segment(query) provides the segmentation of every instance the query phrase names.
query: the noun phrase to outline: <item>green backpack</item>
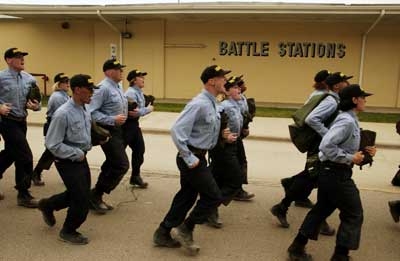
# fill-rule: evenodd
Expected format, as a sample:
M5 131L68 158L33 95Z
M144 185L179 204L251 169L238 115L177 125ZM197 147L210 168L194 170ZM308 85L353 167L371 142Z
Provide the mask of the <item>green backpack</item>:
M288 126L291 140L298 150L303 153L309 151L316 147L316 143L320 142L320 138L319 134L305 123L305 120L310 113L320 104L320 102L330 95L332 96L334 95L327 93L322 94L313 96L310 100L296 111L292 116L295 123ZM329 124L333 121L337 114L336 111L325 123L325 125Z

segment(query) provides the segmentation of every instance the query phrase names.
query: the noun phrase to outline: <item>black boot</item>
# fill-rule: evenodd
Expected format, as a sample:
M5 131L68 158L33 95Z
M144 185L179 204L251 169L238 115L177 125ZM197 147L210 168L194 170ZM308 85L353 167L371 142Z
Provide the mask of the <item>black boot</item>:
M210 226L218 229L223 227L223 223L219 220L219 216L218 209L215 209L207 219L207 224Z
M288 250L289 260L292 261L311 261L313 260L311 255L305 252L305 245L302 245L295 242L294 242L289 246Z
M335 235L335 231L336 232L334 228L330 227L330 226L327 222L325 219L321 225L320 230L320 234L328 236L332 236Z
M75 245L84 245L89 243L89 242L88 238L84 236L80 233L76 231L72 232L68 232L63 229L62 229L59 234L59 238L61 241L69 243Z
M32 174L32 181L33 185L38 186L43 186L46 184L42 181L41 176L41 171L35 170L34 170Z
M238 201L251 201L253 197L254 199L255 194L254 193L250 193L242 189L234 196L233 200Z
M285 228L289 228L290 224L288 222L286 217L287 215L287 208L281 203L278 204L273 206L270 210L271 213L278 218L278 222L279 221L281 226Z
M29 208L37 208L38 206L38 201L32 196L28 190L22 190L18 192L17 201L18 206L21 206Z
M187 227L183 222L181 225L175 228L175 239L180 242L180 243L187 251L189 255L196 255L200 252L200 247L194 243L193 238L193 231L187 228Z
M46 205L48 201L47 199L40 199L38 203L38 209L41 211L43 219L46 224L51 227L55 225L56 224L56 220L53 211L54 210L50 208Z
M148 187L148 183L143 181L144 180L140 177L142 176L131 176L130 180L130 184L133 186L136 186L140 188L145 189Z
M98 194L94 188L91 192L89 199L89 208L95 212L97 214L101 214L99 215L105 214L110 210L108 206L103 202L102 197L99 193Z
M159 226L155 232L153 236L153 241L156 246L172 248L177 248L181 246L181 244L176 240L171 237L170 232L170 231L160 226Z

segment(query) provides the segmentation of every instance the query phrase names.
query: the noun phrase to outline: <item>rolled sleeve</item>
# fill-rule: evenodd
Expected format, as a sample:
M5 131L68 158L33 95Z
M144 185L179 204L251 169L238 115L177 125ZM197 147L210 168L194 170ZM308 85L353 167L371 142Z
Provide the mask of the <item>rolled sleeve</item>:
M178 150L180 155L188 166L191 166L199 159L189 150L188 145L189 138L194 124L196 115L200 111L199 107L188 104L177 120L173 126L171 130L171 135L174 143Z

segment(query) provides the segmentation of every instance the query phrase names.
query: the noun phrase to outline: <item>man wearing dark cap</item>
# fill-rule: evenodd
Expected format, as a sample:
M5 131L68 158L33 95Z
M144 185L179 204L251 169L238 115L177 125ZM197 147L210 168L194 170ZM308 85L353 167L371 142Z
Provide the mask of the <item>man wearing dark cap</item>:
M273 206L270 211L275 216L276 216L282 227L288 228L289 224L286 218L288 209L292 202L296 200L303 200L308 198L314 188L317 187L318 175L319 174L309 170L315 170L314 165L317 160L310 160L315 158L319 151L318 147L320 139L313 144L313 148L307 152L307 161L304 170L295 176L291 185L285 188L285 196L280 203ZM305 119L305 123L315 131L318 133L321 139L327 132L330 124L334 119L338 113L339 91L348 85L347 79L353 78L351 76L347 76L339 71L328 76L325 81L329 88L329 95L324 98L309 114ZM336 231L332 228L324 221L322 224L320 233L324 235L332 236Z
M99 83L99 89L95 91L91 101L88 107L93 119L96 123L110 132L111 137L107 143L100 145L103 151L106 159L102 165L98 180L91 192L90 203L91 208L98 214L104 214L108 211L113 210L112 206L104 202L102 198L104 193L109 194L118 185L129 168L129 162L124 146L122 126L126 121L128 109L128 104L121 87L119 83L122 79L122 73L125 66L115 59L108 59L103 66L103 71L106 76L104 80Z
M222 132L223 137L230 142L236 141L236 136L230 133L229 129L224 130L220 130L220 113L216 98L218 94L224 93L224 85L226 81L225 75L231 72L221 68L220 66L214 65L205 68L200 77L204 85L204 89L186 105L171 130L172 138L178 150L176 161L180 174L180 183L181 187L173 199L172 204L167 214L155 232L153 238L154 245L168 247L179 247L181 244L192 256L199 252L199 246L195 245L193 239L193 231L196 224L204 223L214 209L221 203L222 197L221 192L216 183L210 170L207 166L206 153L215 146ZM175 239L172 238L170 233L172 228L175 228ZM188 216L186 215L196 202L196 204Z
M0 131L4 140L4 150L0 152L0 179L8 167L13 163L15 164L16 185L15 187L18 191L17 201L18 205L30 208L37 208L37 203L28 190L31 185L31 181L33 165L33 159L30 147L26 138L27 126L26 118L27 116L27 108L35 111L40 110L40 103L36 100L31 100L27 98L29 92L33 85L37 85L34 77L24 71L24 57L29 53L21 51L17 48L10 48L4 53L4 58L8 66L8 68L0 72L0 112L1 116Z
M221 140L209 153L211 160L210 168L217 183L221 191L224 204L226 207L231 200L235 197L242 188L243 174L243 169L240 164L238 154L238 147L237 143L241 134L243 127L243 118L239 102L241 99L241 90L238 84L241 78L233 76L229 78L224 86L226 91L227 97L221 104L224 113L227 117L227 125L229 129L237 138L232 142L226 142L225 140ZM221 228L222 224L219 220L218 210L216 209L207 220L209 225L216 228Z
M237 201L251 201L255 196L255 194L247 191L243 188L243 184L248 184L248 165L246 153L244 146L243 139L249 135L249 128L248 123L244 122L244 125L242 129L242 133L238 137L237 141L238 153L237 153L241 170L243 175L242 184L240 189L233 199ZM240 90L240 94L241 98L238 102L242 116L243 120L245 116L248 117L252 117L255 115L250 115L248 102L247 97L243 94L247 89L247 87L242 75L237 78L237 83ZM247 122L251 119L246 119Z
M66 187L66 191L62 193L54 195L49 198L41 199L38 207L41 212L45 223L49 226L54 226L56 222L53 212L68 208L67 215L59 236L61 240L69 243L82 245L88 243L88 239L80 233L76 231L86 219L89 209L90 186L91 182L90 169L86 157L87 152L91 149L91 118L90 113L86 110L85 105L89 103L95 87L93 81L89 75L79 74L73 76L70 81L71 87L73 93L72 98L65 103L53 114L46 138L46 147L55 156L55 165Z
M50 124L52 116L57 109L62 105L67 102L70 98L68 94L69 86L69 76L63 73L58 73L54 78L53 92L50 97L48 101L46 116L46 122L43 127L43 135L46 136L48 128ZM32 181L34 185L39 186L45 185L41 178L41 174L44 169L48 170L53 162L54 158L51 152L47 148L41 156L38 162L33 171L32 177Z
M341 112L336 118L329 129L323 137L319 147L320 151L318 155L321 165L318 181L318 195L316 204L309 212L303 222L295 239L288 249L289 256L290 260L303 261L312 260L312 256L306 253L305 247L309 239L317 240L320 224L337 209L339 210L340 223L336 241L336 246L330 261L345 261L350 260L349 251L358 249L361 235L361 228L363 221L363 211L359 192L352 178L352 168L354 164L360 165L364 158L363 152L359 151L360 141L360 128L358 122L357 114L365 110L366 98L372 94L364 92L356 83L342 89L339 94L340 98L339 108ZM366 147L366 153L374 156L376 152L376 147ZM342 76L341 80L346 80Z
M326 93L329 91L329 88L325 81L327 78L331 73L327 70L323 69L325 70L318 71L314 78L314 84L313 86L314 90L309 96L305 103L306 104L312 97ZM307 208L312 208L313 204L311 200L307 197L310 195L307 195L306 198L302 199L295 200L295 206ZM281 179L281 183L285 190L286 192L292 184L297 175L302 175L303 172L300 172L300 173L296 175L289 178L285 178Z
M136 69L128 73L127 79L129 83L129 87L125 93L125 97L127 98L128 102L136 104L136 108L128 112L128 118L126 122L123 126L125 144L129 146L132 149L131 160L132 173L130 179L130 183L132 186L136 186L140 188L147 188L148 183L143 181L142 177L140 175L140 168L144 161L145 145L141 129L139 125L139 118L152 112L155 109L151 103L146 106L143 92L145 76L148 74Z

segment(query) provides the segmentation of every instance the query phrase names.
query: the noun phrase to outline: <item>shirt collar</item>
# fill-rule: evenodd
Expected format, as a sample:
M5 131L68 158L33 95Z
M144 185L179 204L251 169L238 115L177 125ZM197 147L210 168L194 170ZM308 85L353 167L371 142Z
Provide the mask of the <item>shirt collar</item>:
M217 103L216 97L209 92L205 89L204 90L203 88L202 93L213 102L214 106L215 107Z
M141 88L136 85L132 85L134 86L129 86L132 88L140 92L143 92Z

